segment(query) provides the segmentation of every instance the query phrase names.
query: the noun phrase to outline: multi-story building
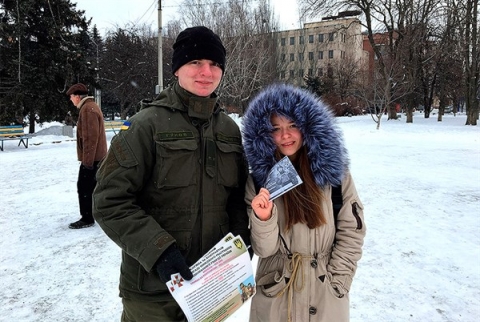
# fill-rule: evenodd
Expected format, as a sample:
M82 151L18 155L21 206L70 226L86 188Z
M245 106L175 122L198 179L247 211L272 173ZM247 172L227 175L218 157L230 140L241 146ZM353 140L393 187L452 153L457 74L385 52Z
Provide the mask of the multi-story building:
M335 66L342 63L356 64L363 69L368 63L368 53L363 50L363 38L360 21L357 17L360 13L357 11L340 12L338 16L327 17L318 22L305 23L303 29L288 30L278 32L276 36L277 42L277 48L278 76L281 81L285 81L298 85L304 85L303 79L306 75L321 77L329 73L333 75Z

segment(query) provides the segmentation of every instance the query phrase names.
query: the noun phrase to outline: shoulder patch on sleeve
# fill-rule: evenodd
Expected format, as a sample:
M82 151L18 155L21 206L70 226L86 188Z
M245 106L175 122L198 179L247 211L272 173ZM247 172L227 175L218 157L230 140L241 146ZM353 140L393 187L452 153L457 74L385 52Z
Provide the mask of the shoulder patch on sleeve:
M120 128L121 131L126 130L128 130L131 124L131 123L127 121L126 120Z
M120 166L128 168L137 165L138 163L130 147L122 135L117 135L111 144L110 148L113 152Z

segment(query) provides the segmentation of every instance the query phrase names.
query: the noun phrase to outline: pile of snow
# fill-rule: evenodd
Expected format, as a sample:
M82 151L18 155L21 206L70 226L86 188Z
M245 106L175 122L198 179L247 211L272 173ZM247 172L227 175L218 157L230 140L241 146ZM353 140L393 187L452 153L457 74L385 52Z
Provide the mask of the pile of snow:
M63 127L65 126L53 126L46 128L39 131L35 133L35 136L54 135L55 136L63 136Z

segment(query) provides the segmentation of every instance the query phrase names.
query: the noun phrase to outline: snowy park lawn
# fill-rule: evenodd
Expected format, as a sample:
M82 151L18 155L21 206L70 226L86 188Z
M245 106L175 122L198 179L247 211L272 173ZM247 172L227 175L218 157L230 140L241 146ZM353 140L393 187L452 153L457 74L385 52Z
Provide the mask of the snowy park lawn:
M413 124L405 124L405 117L397 121L383 120L379 131L369 115L337 119L344 134L351 160L351 170L364 206L367 231L363 255L350 293L352 322L395 321L472 322L480 321L480 126L464 126L466 115L445 115L442 122L437 122L435 117L424 119L422 114L417 114ZM79 219L76 183L79 163L76 159L76 142L71 138L55 134L56 124L48 124L32 138L28 150L14 141L6 141L0 156L0 168L2 173L0 224L2 232L0 236L0 321L99 321L104 322L119 321L122 307L118 292L120 249L108 239L99 226L80 230L68 230L68 224ZM249 309L248 301L229 321L248 321Z

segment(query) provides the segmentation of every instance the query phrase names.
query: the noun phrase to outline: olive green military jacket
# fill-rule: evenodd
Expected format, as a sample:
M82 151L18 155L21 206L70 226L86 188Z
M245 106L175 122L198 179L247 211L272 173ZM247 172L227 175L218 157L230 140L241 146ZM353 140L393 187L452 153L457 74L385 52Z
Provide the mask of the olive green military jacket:
M149 103L138 113L129 119L129 123L112 140L107 157L102 163L97 175L97 184L94 194L94 217L106 234L123 250L120 283L120 297L151 301L172 299L164 283L160 281L154 266L163 251L175 242L190 266L195 262L229 232L240 234L249 245L248 218L244 201L245 184L248 171L244 158L240 131L236 123L218 107L216 98L200 98L188 93L176 84L163 91L155 101Z

